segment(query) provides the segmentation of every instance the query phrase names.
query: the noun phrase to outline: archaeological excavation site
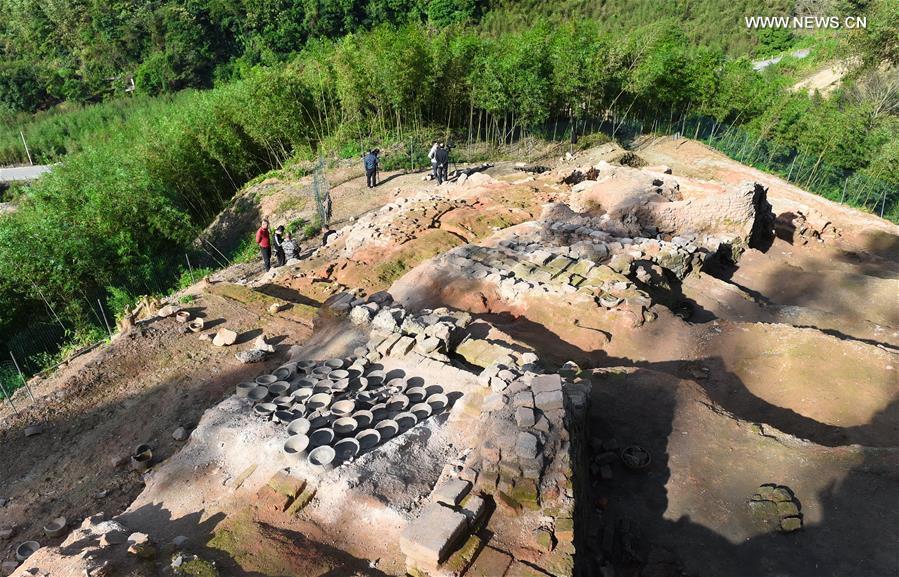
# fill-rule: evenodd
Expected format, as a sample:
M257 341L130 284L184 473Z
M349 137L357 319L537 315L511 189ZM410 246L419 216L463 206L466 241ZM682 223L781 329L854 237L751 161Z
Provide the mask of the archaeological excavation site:
M385 171L377 188L368 189L357 163L327 171L334 214L333 234L306 242L298 257L266 273L258 262L231 265L195 283L167 302L146 299L122 320L112 341L72 358L55 371L32 379L0 412L0 549L3 575L67 577L239 576L256 577L378 576L459 577L889 576L899 574L899 226L825 199L684 138L646 138L629 151L611 143L573 153L459 166L440 187L421 172ZM266 179L246 187L202 235L211 245L224 246L252 235L262 217L285 222L300 215L277 213L291 195L305 194L314 177Z

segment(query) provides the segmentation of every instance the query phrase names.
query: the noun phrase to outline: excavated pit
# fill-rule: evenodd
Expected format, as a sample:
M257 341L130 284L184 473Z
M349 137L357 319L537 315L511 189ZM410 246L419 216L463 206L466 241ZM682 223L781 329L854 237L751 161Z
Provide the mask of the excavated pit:
M637 168L640 162L604 162L622 154L614 146L527 176L503 164L438 189L418 184L337 232L332 243L315 251L306 264L268 280L324 305L313 335L283 367L266 366L227 385L235 394L206 411L186 445L145 474L145 490L116 521L164 545L183 532L200 537L192 552L216 561L223 575L348 574L376 575L676 575L884 575L895 571L899 521L892 500L899 490L899 383L896 376L899 312L895 304L899 259L882 247L896 245L897 227L823 202L768 176L716 159L675 163L665 142L638 152L651 163L674 165ZM28 560L37 566L63 567L78 539L104 532L99 522L85 523L60 549L43 547ZM130 566L123 549L93 550L87 556ZM239 290L221 286L215 290L252 300ZM864 222L880 236L860 233Z

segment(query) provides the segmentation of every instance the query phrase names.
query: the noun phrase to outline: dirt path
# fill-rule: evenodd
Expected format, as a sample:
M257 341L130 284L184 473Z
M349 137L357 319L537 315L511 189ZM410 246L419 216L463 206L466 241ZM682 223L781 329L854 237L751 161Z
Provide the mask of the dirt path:
M125 509L143 488L142 476L131 470L128 457L138 444L149 443L154 447L154 459L165 460L180 449L181 444L171 437L177 427L193 428L205 410L232 392L235 384L260 372L260 365L242 365L234 358L234 351L248 348L255 337L263 331L277 343L278 352L265 364L278 365L290 344L305 337L309 330L294 322L271 317L266 318L232 300L207 294L190 305L189 311L206 318L209 333L224 325L240 333L237 346L219 349L199 340L194 333L182 334L183 327L172 318L153 321L80 358L34 387L38 402L30 406L19 403L21 414L15 417L4 406L0 436L0 496L11 501L0 511L0 527L15 527L14 543L31 538L50 545L59 539L46 539L40 528L55 516L64 516L76 527L84 517L102 510L112 515ZM41 423L44 433L25 438L25 426Z

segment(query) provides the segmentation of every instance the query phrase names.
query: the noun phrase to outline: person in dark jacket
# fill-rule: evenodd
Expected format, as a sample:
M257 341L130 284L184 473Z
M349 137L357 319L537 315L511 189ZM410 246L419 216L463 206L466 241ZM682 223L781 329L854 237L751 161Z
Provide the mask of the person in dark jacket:
M435 158L437 162L437 180L439 185L447 180L447 176L449 160L449 151L448 146L441 144L437 149L435 153Z
M285 254L283 245L284 239L284 226L277 226L273 240L277 265L278 266L284 266L286 262Z
M271 248L269 230L269 222L267 219L263 219L262 223L256 234L256 242L259 246L265 270L269 271L271 267Z
M368 188L374 188L377 184L378 158L378 150L375 149L367 152L367 153L363 158L363 162L366 175Z

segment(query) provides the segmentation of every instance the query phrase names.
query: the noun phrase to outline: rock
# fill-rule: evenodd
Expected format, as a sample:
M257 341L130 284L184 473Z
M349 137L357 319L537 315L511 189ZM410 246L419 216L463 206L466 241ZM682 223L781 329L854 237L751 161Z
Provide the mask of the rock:
M113 565L107 560L91 566L86 571L88 577L113 577L116 573Z
M166 305L158 310L157 315L160 317L168 317L174 315L181 310L179 306L173 305Z
M429 568L434 568L446 559L453 548L465 533L468 526L468 521L465 515L455 511L438 503L432 503L423 508L419 517L407 525L400 538L400 549L415 565L419 564Z
M393 310L387 309L383 309L377 313L371 323L372 329L384 333L399 332L399 327L396 316Z
M538 440L536 436L527 432L520 432L517 438L515 446L515 451L518 456L523 459L533 459L537 457L538 453Z
M178 427L173 431L172 436L174 440L179 441L185 441L189 437L189 433L186 428L182 427Z
M273 315L279 312L285 308L286 308L286 304L284 303L272 303L268 308L268 312Z
M9 500L8 498L0 497L0 508L5 507Z
M544 412L552 410L564 409L564 397L562 391L558 390L559 391L541 393L536 395L534 399L536 406Z
M238 336L237 332L222 327L216 334L213 340L213 344L220 347L233 345L236 341Z
M13 527L8 527L0 529L0 540L6 540L10 539L13 535L15 531Z
M780 527L783 532L792 532L798 530L802 528L802 521L800 517L788 517L781 520L781 524Z
M43 432L43 426L39 424L35 424L37 425L32 425L25 428L24 433L26 437L30 437L42 434Z
M14 561L3 561L0 565L0 572L3 575L11 575L15 571L19 564L18 562Z
M113 530L105 533L100 537L99 544L100 548L105 548L125 543L128 539L128 536L123 531Z
M370 308L362 306L357 306L350 310L349 318L352 323L356 325L366 325L371 322L373 314Z
M507 397L499 392L486 396L482 405L483 410L490 412L501 410L506 405Z
M153 559L156 555L156 548L146 533L135 532L130 535L127 540L129 545L128 549L128 553L143 559Z
M275 349L273 345L270 344L266 341L265 334L262 334L257 337L254 342L253 349L256 350L263 351L267 353L274 353Z
M247 351L242 351L235 354L235 358L242 363L249 364L260 362L265 360L270 353L263 350L255 349Z
M461 479L449 479L437 485L433 490L431 494L432 500L439 503L443 503L449 506L457 506L469 492L471 488L471 483Z
M528 428L533 427L536 423L536 417L533 409L526 407L518 407L515 412L515 416L516 422L519 428Z
M516 394L513 398L513 407L517 409L522 407L529 408L534 408L534 398L533 394L529 391L523 391Z

